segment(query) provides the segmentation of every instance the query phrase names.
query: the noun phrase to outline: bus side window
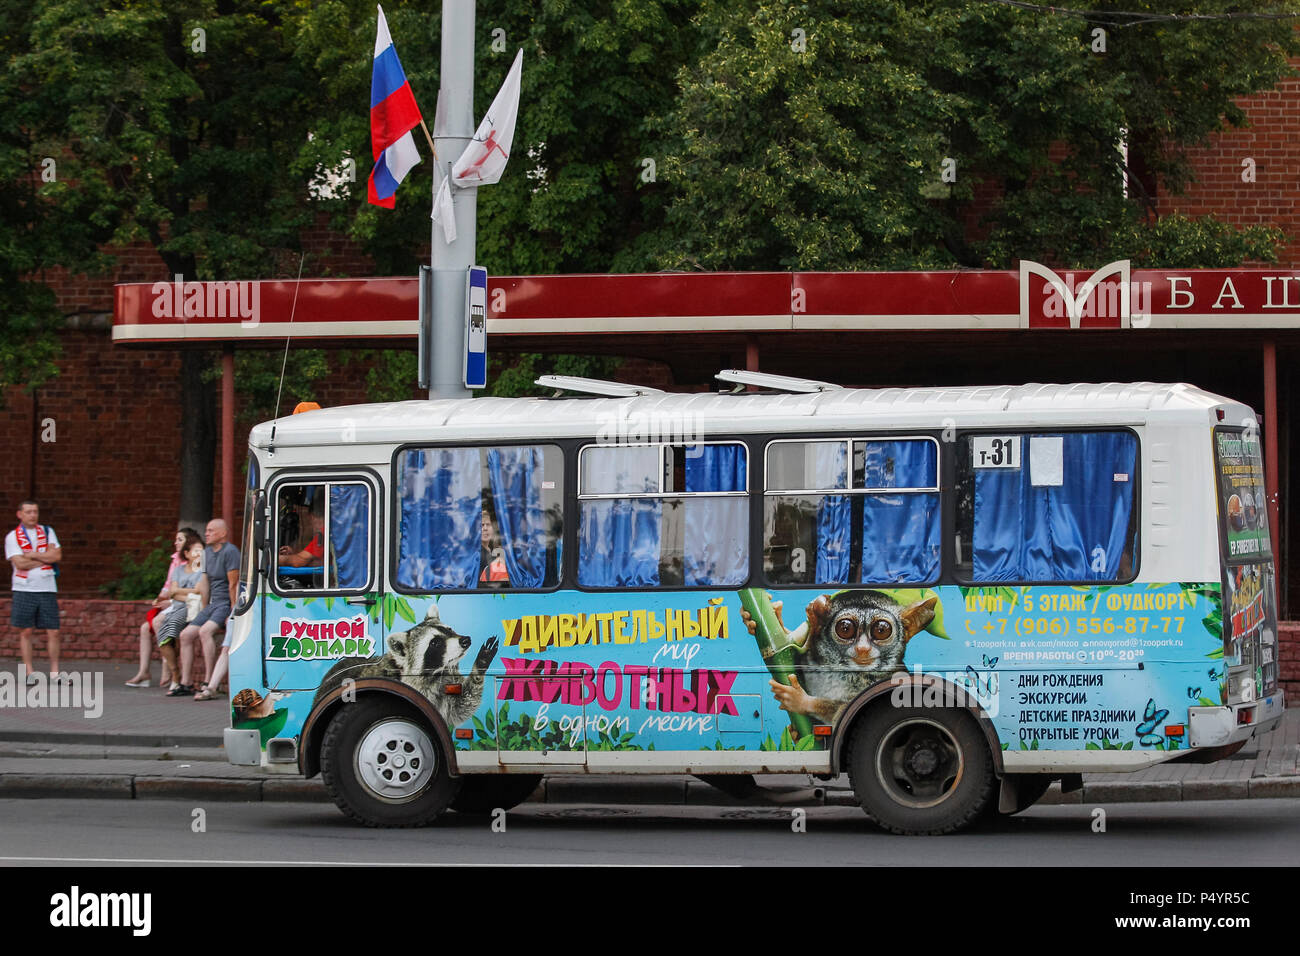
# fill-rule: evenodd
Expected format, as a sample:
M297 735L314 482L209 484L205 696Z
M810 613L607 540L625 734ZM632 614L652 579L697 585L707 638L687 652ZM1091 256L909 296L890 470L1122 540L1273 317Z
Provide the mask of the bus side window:
M276 493L274 574L277 587L282 590L363 590L370 580L370 492L367 486L358 482L282 484Z
M602 588L740 586L748 578L748 466L745 446L735 441L692 444L658 444L587 447L580 451L579 582L584 587Z
M1137 439L1130 431L1111 431L961 435L957 447L957 521L959 553L965 560L958 573L973 583L1060 583L1127 580L1135 571L1137 500Z
M397 587L411 591L472 590L531 590L558 585L562 563L564 453L555 445L503 446L407 448L398 457L400 523L399 527Z
M764 572L771 584L925 584L939 577L941 508L938 484L938 448L933 439L921 437L772 441L767 450L764 514Z

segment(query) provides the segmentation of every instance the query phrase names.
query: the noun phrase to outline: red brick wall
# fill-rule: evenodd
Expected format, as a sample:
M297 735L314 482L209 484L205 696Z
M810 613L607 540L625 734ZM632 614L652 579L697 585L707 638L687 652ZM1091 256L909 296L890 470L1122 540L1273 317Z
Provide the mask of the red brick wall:
M1300 622L1281 622L1279 626L1279 682L1290 706L1300 706Z
M1162 215L1176 211L1193 217L1211 214L1235 226L1278 225L1290 237L1280 254L1280 264L1293 269L1300 261L1300 182L1296 179L1300 163L1300 75L1280 82L1274 89L1234 101L1248 114L1252 127L1213 135L1207 145L1189 152L1197 179L1181 197L1160 193L1156 210ZM1255 182L1244 182L1242 160L1254 159ZM1295 59L1291 66L1300 68L1300 59Z
M18 500L31 495L41 503L41 522L55 528L67 555L61 567L60 588L70 594L89 592L118 571L118 554L137 549L157 535L173 531L179 502L175 489L181 417L175 391L180 360L174 351L114 349L107 330L64 332L60 337L63 350L59 374L33 395L11 388L0 411L0 430L9 440L8 452L0 458L0 485L5 491L0 516L7 525Z
M78 600L59 598L61 657L69 660L94 659L139 660L139 628L149 610L150 602L124 602L105 600ZM19 633L9 625L11 598L0 598L0 658L20 658ZM43 670L48 657L44 631L37 630L33 639L34 666Z

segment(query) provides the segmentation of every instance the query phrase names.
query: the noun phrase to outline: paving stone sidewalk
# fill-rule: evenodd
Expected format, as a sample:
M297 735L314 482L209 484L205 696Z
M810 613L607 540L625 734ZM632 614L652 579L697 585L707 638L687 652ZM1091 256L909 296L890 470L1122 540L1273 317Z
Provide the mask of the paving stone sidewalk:
M0 707L0 798L26 796L100 796L112 798L155 798L253 800L326 800L322 782L228 765L223 757L222 730L229 723L228 697L209 702L164 697L162 688L132 689L123 685L136 671L131 664L108 661L66 661L64 670L102 675L103 698L99 716L89 716L80 709ZM1056 785L1043 800L1062 804L1300 796L1300 708L1289 708L1278 730L1250 742L1232 758L1207 765L1172 763L1124 774L1084 774L1084 790L1062 795ZM846 775L827 782L800 775L758 777L766 792L737 801L694 778L680 775L645 776L587 775L547 778L532 799L555 803L737 805L755 803L851 804L853 800ZM0 670L17 671L17 661L0 661Z

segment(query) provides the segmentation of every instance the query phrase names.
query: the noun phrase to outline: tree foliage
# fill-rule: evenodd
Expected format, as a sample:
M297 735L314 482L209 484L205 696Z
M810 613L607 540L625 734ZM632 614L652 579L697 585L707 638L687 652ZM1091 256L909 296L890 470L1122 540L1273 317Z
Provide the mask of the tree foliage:
M1009 265L1020 257L1085 268L1123 256L1147 266L1223 266L1271 258L1280 235L1269 229L1238 230L1212 220L1153 216L1152 191L1184 189L1191 179L1187 151L1216 130L1245 121L1235 98L1275 85L1300 47L1289 21L1242 20L1107 26L1105 53L1096 51L1095 20L972 0L591 0L479 0L476 6L476 116L481 116L519 46L526 64L513 160L502 183L480 191L478 259L496 274L658 269L863 269ZM85 271L104 265L100 244L148 240L171 272L203 280L295 275L303 230L323 214L373 258L378 274L413 274L430 236L431 156L402 184L394 212L367 206L369 84L375 25L373 0L0 0L0 109L7 118L0 138L0 383L37 382L54 368L56 309L43 277L56 266ZM408 77L431 126L438 84L439 4L395 1L385 11ZM373 388L398 395L412 362L382 355ZM1226 0L1188 0L1180 12L1215 12L1239 6ZM240 372L262 392L268 371L250 358ZM536 361L521 357L499 379L533 375ZM211 416L209 388L186 418ZM1133 6L1133 0L1093 0L1094 10ZM1120 143L1128 143L1134 174L1125 178ZM58 177L41 179L43 158L57 161ZM309 355L302 365L304 389L318 370ZM185 436L187 444L212 442L200 426ZM188 380L199 383L201 367L187 358ZM1257 11L1282 10L1279 0L1260 0Z
M1286 59L1300 50L1290 22L1255 20L1150 24L1110 30L1105 53L1093 52L1093 25L1081 18L957 0L860 0L794 5L768 0L705 0L694 26L706 39L707 52L680 73L679 94L663 125L671 143L665 166L673 191L659 254L664 265L711 268L861 269L1007 265L1021 257L1084 267L1129 254L1142 264L1229 265L1270 256L1278 234L1261 228L1242 232L1180 217L1154 221L1149 184L1178 192L1189 183L1188 148L1245 117L1231 98L1269 87L1291 72ZM1120 143L1127 142L1147 176L1125 178ZM1190 4L1204 13L1228 8L1222 0ZM978 222L973 201L979 196L991 207ZM943 181L945 161L951 161L955 182ZM1160 259L1176 252L1180 263Z

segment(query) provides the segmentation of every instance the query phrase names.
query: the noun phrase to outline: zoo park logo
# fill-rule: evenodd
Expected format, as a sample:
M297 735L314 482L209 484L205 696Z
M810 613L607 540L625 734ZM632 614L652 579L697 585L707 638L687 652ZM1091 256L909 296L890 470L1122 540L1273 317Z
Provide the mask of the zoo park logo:
M282 619L277 633L271 634L271 649L268 660L294 660L323 659L356 656L373 657L373 640L366 635L366 616L358 615L350 620L336 621L312 621L301 619Z

